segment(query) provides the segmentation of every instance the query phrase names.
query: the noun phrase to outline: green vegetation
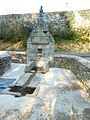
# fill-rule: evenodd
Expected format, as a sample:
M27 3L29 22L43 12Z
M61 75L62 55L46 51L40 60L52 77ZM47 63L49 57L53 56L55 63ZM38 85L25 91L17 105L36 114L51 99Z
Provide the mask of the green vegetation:
M55 51L64 52L90 52L90 40L87 41L83 39L83 40L78 39L72 40L67 40L61 39L59 43L56 43Z
M63 11L65 12L60 12L59 16L65 19L61 22L59 27L57 24L57 27L53 25L55 23L51 22L49 24L49 30L54 38L57 48L56 46L56 51L78 51L82 52L82 51L86 52L90 51L90 26L86 27L76 27L78 28L73 27L73 25L75 22L74 16L74 12L72 11L67 11L69 12ZM0 45L1 43L0 49L4 50L5 49L10 50L14 50L21 49L25 50L26 46L26 43L27 39L29 36L33 26L34 22L32 23L29 18L29 20L25 20L20 18L20 14L18 17L18 20L15 15L11 15L10 19L9 17L1 19L0 20ZM83 10L78 13L84 18L89 20L90 22L90 10ZM58 13L54 13L55 15ZM5 46L7 47L2 47Z
M83 18L88 19L90 20L90 10L82 10L78 12L80 13L80 14Z
M63 12L64 20L62 24L61 22L62 26L60 27L61 26L54 27L52 22L51 24L50 22L49 27L49 29L54 38L56 43L60 43L60 42L62 39L67 40L73 40L73 41L77 39L84 40L82 39L86 40L90 39L90 26L88 27L86 27L82 28L84 27L74 28L73 26L74 20L74 16L72 12Z
M24 22L26 21L21 20L11 19L12 20L5 19L3 20L1 20L0 23L0 40L4 40L2 41L7 42L16 43L22 41L21 43L25 46L26 46L26 41L30 34L31 30L30 26L31 27L32 26L30 22L31 21Z

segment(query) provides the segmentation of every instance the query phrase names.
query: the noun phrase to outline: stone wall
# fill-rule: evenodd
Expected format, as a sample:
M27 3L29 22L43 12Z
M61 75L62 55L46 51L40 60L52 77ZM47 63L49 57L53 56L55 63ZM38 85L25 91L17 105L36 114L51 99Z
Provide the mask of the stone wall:
M11 62L16 63L27 63L27 53L26 52L14 51L8 51L8 52L11 56Z
M11 64L11 56L6 52L0 52L0 76L7 70L10 68Z
M84 89L90 94L90 61L87 60L83 58L77 56L71 55L65 55L59 54L55 54L54 61L54 67L61 68L63 68L71 70L76 76L79 81L80 79L80 83L81 82ZM19 60L24 62L22 58L23 58L24 55L25 62L27 57L26 52L10 52L12 58L15 63L14 59L15 60L19 59Z
M87 60L83 58L77 56L65 55L59 55L53 60L55 60L54 63L54 67L58 67L68 69L72 71L76 76L79 81L80 79L81 84L82 82L83 87L89 94L90 96L90 61Z
M87 22L90 27L90 21L89 23L90 19L89 21L90 17L90 10L81 10L79 11L67 11L67 12L69 16L68 16L70 20L71 20L73 25L75 25L75 21L77 26L78 24L79 26L79 23L81 23L83 25L85 22L87 25ZM30 13L26 14L16 14L4 15L0 15L0 21L7 20L11 20L9 21L16 20L29 21L33 24L35 24L35 23L37 20L39 14L37 13ZM56 27L60 26L58 27L62 27L65 21L63 20L63 16L66 11L62 11L60 12L48 12L44 13L44 17L45 21L47 21L49 23L54 23L52 24ZM84 21L77 23L79 22L78 17L82 20L84 19ZM78 18L76 19L75 17L76 17ZM78 20L78 21L77 21L75 20Z

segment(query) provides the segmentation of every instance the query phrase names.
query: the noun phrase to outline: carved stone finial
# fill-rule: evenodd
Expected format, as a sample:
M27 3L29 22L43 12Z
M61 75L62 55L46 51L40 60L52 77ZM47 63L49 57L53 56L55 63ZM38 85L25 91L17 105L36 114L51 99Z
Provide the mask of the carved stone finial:
M40 9L40 13L43 13L43 6L41 6Z
M40 17L43 17L43 6L41 6L39 11L40 15Z

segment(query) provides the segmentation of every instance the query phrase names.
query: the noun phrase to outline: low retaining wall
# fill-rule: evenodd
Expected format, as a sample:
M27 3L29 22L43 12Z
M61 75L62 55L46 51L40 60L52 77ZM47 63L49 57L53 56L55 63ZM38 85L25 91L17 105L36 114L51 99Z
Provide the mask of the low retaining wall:
M12 62L17 63L27 63L27 55L22 53L22 54L18 52L16 53L12 52L11 54L11 58Z
M87 92L89 92L90 95L90 61L87 60L83 58L77 56L67 55L61 55L59 54L58 56L54 58L54 67L56 67L68 69L70 70L76 75L77 79L81 81L83 85Z
M0 53L3 52L8 52L11 56L11 62L18 63L27 63L27 53L26 52L14 51L0 51Z
M10 54L9 54L6 52L0 52L0 76L7 70L8 70L11 65L11 58Z

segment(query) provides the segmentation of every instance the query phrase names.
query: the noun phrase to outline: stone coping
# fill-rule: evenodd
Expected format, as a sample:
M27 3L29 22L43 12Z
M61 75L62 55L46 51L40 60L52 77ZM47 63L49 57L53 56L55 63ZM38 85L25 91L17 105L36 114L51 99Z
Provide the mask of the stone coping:
M90 69L90 61L89 61L86 59L78 56L72 55L63 55L57 54L59 55L55 56L55 58L60 58L58 57L64 58L73 59L77 61L82 64L89 69Z
M0 51L0 58L10 57L10 54L8 52L4 51Z
M74 55L73 56L74 52L72 52L72 55L66 55L66 53L64 54L60 54L62 53L55 52L54 57L55 58L61 57L70 59L74 59L78 61L80 63L87 67L89 70L90 68L90 61L89 61L84 58L77 56L79 55ZM8 51L7 53L11 54L15 53L18 54L22 54L26 55L27 54L24 50L23 52L21 51ZM86 54L82 53L76 53L80 55L81 54L83 55L84 54L85 57L85 55ZM0 51L1 52L7 52L5 51ZM89 55L90 53L85 53ZM67 54L69 54L68 52ZM70 54L71 54L71 53L70 52ZM86 55L86 56L87 56L88 55Z
M55 56L60 55L72 55L79 56L83 56L87 57L90 56L90 52L82 52L84 53L76 52L61 52L55 51ZM25 51L0 51L1 52L6 52L10 54L15 54L13 53L18 54L22 54L26 55L28 53Z

